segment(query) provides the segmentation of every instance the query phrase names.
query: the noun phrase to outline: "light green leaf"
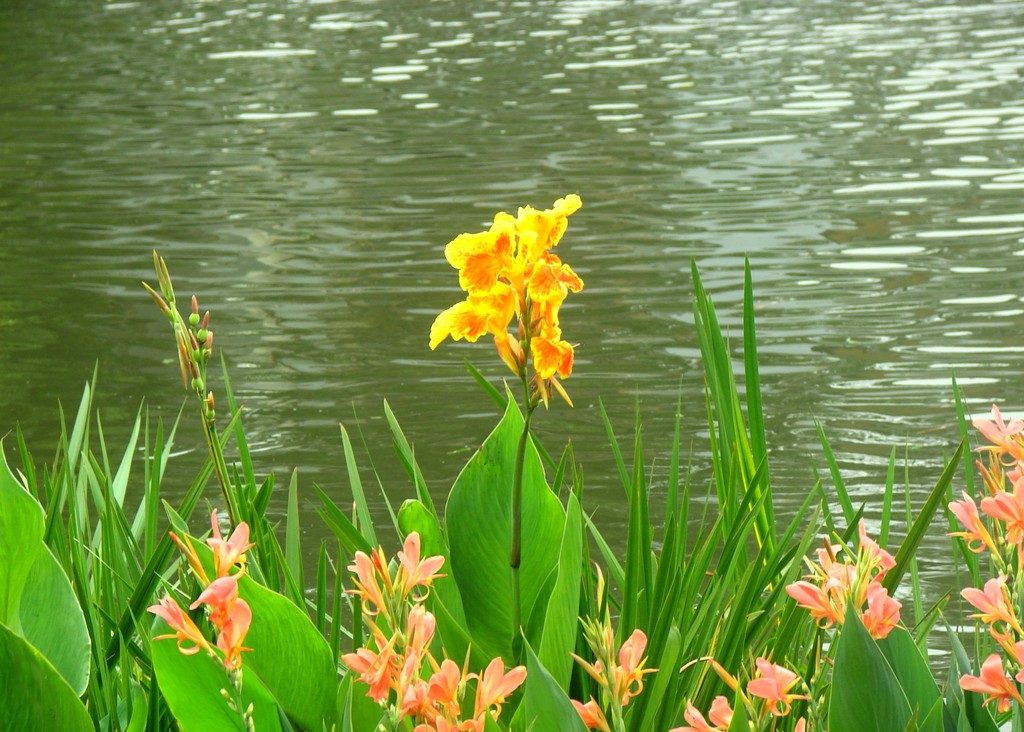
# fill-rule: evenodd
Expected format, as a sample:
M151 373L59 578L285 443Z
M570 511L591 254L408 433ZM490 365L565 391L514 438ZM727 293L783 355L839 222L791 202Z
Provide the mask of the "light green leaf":
M19 610L23 588L38 554L43 548L44 517L42 508L14 476L7 464L2 445L0 442L0 622L17 631L21 629Z
M58 562L45 546L37 554L22 596L22 628L25 638L45 656L61 674L78 695L83 694L89 684L91 642L83 613L69 580Z
M830 732L890 732L904 729L912 716L911 707L892 668L864 627L855 609L849 608L837 642L831 697L828 714Z
M190 655L182 654L173 638L151 641L150 653L160 690L183 732L205 732L215 730L245 732L239 712L231 709L221 690L230 688L228 673L220 662L202 651ZM242 672L242 700L243 708L253 705L252 718L256 729L281 732L276 703L252 671L244 667L245 657ZM153 625L153 637L171 633L169 626L159 617Z
M43 542L44 517L42 507L22 486L10 470L0 443L0 622L19 634L44 655L78 695L83 694L88 684L90 665L90 639L82 611L70 582L59 563Z
M63 732L91 732L94 728L91 718L75 692L47 660L23 638L4 625L0 625L0 710L0 732L12 732L24 730L59 730Z
M585 732L586 728L565 692L539 660L528 642L524 642L528 673L525 684L524 704L525 710L525 728L531 732Z
M568 690L573 661L569 653L575 650L577 634L582 565L582 525L580 505L575 495L570 492L566 512L565 528L563 532L556 580L547 607L538 655L540 661L564 690Z
M514 400L510 400L503 419L460 473L449 496L445 514L451 557L451 572L459 587L471 636L489 657L500 655L507 660L512 659L511 573L509 563L511 532L511 490L516 453L524 422ZM561 504L546 483L540 459L534 445L528 445L523 472L522 513L523 536L520 575L522 618L529 618L547 577L556 566L565 518Z
M916 711L919 722L918 729L933 732L942 732L944 728L942 716L940 691L932 676L931 671L925 659L908 631L900 626L892 630L886 638L877 641L877 646L888 662L900 684L912 710ZM940 703L937 718L934 710L936 703Z

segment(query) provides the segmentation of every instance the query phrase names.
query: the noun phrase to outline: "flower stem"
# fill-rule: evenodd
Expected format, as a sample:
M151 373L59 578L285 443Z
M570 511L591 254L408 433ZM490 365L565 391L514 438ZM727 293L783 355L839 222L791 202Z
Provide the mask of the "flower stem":
M509 562L511 571L513 648L516 662L521 661L521 600L519 571L522 557L522 499L523 477L526 449L530 436L531 417L535 406L531 399L528 379L523 377L526 399L523 430L518 444L514 467L511 503L511 541Z

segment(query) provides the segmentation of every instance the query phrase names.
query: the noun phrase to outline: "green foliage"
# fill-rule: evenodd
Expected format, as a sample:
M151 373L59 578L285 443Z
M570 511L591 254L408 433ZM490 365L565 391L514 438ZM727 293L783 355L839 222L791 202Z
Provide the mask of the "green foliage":
M64 732L89 732L94 728L88 713L75 692L47 659L25 639L4 625L0 625L0 706L3 710L0 720L0 728L3 732L25 730L60 730Z
M789 732L801 714L836 732L882 730L994 732L997 728L979 695L959 689L959 675L976 672L955 636L949 679L940 690L921 651L940 608L924 611L914 560L940 505L950 498L961 462L968 465L966 413L954 385L962 440L915 517L892 533L905 535L885 585L892 592L910 572L918 639L901 627L875 642L851 608L841 629L822 630L784 591L798 577L823 523L834 538L851 544L865 507L855 505L824 431L817 429L839 510L834 513L819 482L788 525L775 515L757 351L751 271L745 267L741 358L737 358L694 263L694 313L705 378L710 474L683 465L678 408L666 476L652 469L645 452L651 442L636 415L630 445L620 441L602 404L600 413L623 487L627 513L626 554L617 556L582 506L582 473L568 448L557 463L533 436L523 441L525 419L516 403L470 366L471 373L502 411L498 424L458 475L440 516L412 446L387 403L384 407L395 452L416 494L395 513L386 495L372 496L363 484L348 429L340 430L351 501L314 486L320 516L334 539L304 547L299 510L304 488L297 471L289 477L283 520L267 516L276 485L273 474L259 479L225 367L218 417L200 392L199 417L210 455L179 501L161 514L162 490L178 427L153 421L141 410L121 450L107 444L88 385L71 425L63 424L53 464L38 471L19 432L21 475L0 464L0 703L6 711L0 729L165 730L245 729L242 716L220 693L234 682L220 662L204 653L184 656L173 640L152 640L168 628L145 611L163 587L194 598L196 588L166 531L164 516L182 534L214 481L218 506L249 525L255 543L238 590L253 611L241 673L241 709L250 705L256 729L371 731L385 717L356 673L338 669L342 653L362 647L373 630L360 598L345 591L352 554L372 551L386 532L372 524L371 502L383 500L401 537L418 532L423 556L444 556L445 565L423 602L437 622L431 653L479 673L494 656L528 668L525 685L507 699L500 720L486 720L487 730L583 730L570 699L599 698L597 683L570 656L595 660L579 620L600 621L606 608L617 621L617 646L639 628L646 636L644 690L626 705L622 732L658 732L680 725L687 700L705 712L716 695L728 695L735 710L730 731L764 722L743 690L758 656L800 671L816 702L801 703L772 729ZM512 487L521 440L524 538L520 572L522 629L515 630L511 573ZM175 303L167 269L158 259L162 294L152 292L181 340L192 326L170 312ZM881 503L881 544L890 535L896 464L893 451ZM667 494L663 525L652 525L654 485ZM313 588L307 588L303 553L317 558ZM963 555L974 578L981 576L976 557ZM591 562L591 547L602 561L602 584ZM203 561L210 562L209 549L192 540ZM202 389L210 388L202 354Z
M43 541L44 525L44 512L37 502L23 487L11 471L0 442L0 622L12 632L19 634L45 658L78 696L87 688L89 676L90 640L83 615L68 577Z
M509 660L513 657L511 618L512 593L509 567L511 488L516 449L522 432L523 417L511 399L502 420L458 476L449 496L445 514L445 522L451 554L450 570L458 585L464 604L468 632L487 657L501 656ZM557 563L565 519L561 504L546 483L537 450L528 447L524 469L523 524L529 527L529 541L524 543L521 570L522 580L522 618L529 618Z

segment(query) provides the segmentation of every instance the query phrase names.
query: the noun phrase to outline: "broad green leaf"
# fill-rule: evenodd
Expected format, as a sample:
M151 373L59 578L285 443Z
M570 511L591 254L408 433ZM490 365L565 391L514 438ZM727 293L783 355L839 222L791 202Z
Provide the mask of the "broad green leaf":
M21 629L19 611L23 589L38 554L43 550L44 515L41 507L14 476L7 464L2 444L0 442L0 622L17 631Z
M90 653L91 643L84 616L68 577L45 545L38 553L23 591L21 618L24 637L48 659L78 695L83 694L88 686L90 670Z
M510 400L503 419L460 473L449 495L445 514L451 557L451 572L459 587L471 636L489 657L500 655L509 661L513 648L511 572L509 565L511 534L511 490L516 452L525 422L514 401ZM523 540L520 572L521 618L529 618L547 577L557 564L560 542L565 519L561 504L546 483L540 459L535 448L530 444L526 449L523 473L522 509Z
M562 687L541 663L527 640L524 644L524 652L526 656L527 674L523 704L525 711L525 728L531 732L585 732L586 728Z
M179 725L182 732L204 732L216 730L244 732L243 722L238 712L230 708L221 690L230 688L229 674L220 662L203 651L190 655L182 654L173 638L154 640L150 643L150 654L160 690ZM242 683L242 699L243 709L253 704L252 717L256 730L281 731L276 704L255 673L245 666L249 654L243 654ZM154 621L153 638L172 633L165 622L159 618Z
M886 638L877 641L877 646L885 657L897 678L910 705L912 711L916 711L919 721L918 729L933 732L942 732L944 728L941 708L937 718L933 718L932 711L937 703L941 703L940 691L932 676L931 671L925 659L908 631L900 626L892 630Z
M254 650L243 657L245 666L255 671L267 688L291 719L305 729L319 730L333 719L333 713L337 674L330 647L305 613L287 598L266 588L245 575L239 583L239 592L252 608L253 620L244 644Z
M77 695L83 694L88 684L90 665L90 640L82 611L70 582L59 563L43 542L44 521L42 508L22 486L10 470L0 444L0 622L21 635L44 656L64 678Z
M244 645L252 650L243 654L243 665L248 672L255 673L290 719L304 729L318 730L334 721L337 671L329 645L305 612L286 597L265 587L246 574L238 580L239 596L249 604L253 618ZM212 554L206 545L190 537L191 542L207 571L212 576Z
M92 732L94 728L91 718L76 693L46 659L23 638L0 623L0 710L0 732L28 730L59 730L63 732Z
M832 690L828 713L829 732L891 732L904 729L912 717L912 710L897 677L884 656L865 628L855 610L850 607L838 637L833 676Z
M582 522L580 505L575 495L570 492L566 512L565 528L563 532L556 578L553 590L547 604L546 615L539 647L538 656L541 662L563 689L568 690L573 661L569 653L575 650L577 634L582 565Z

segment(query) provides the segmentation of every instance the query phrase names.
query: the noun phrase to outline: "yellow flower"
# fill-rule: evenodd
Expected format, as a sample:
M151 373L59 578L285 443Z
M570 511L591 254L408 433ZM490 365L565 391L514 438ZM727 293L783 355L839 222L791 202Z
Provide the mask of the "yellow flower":
M563 339L558 316L560 307L569 292L579 292L583 287L582 279L549 250L557 246L567 227L567 217L582 206L579 196L569 195L555 202L552 208L540 211L527 206L519 209L516 217L500 211L487 231L459 235L445 247L446 260L458 271L460 288L467 293L466 298L438 315L430 330L430 348L434 349L447 338L474 342L484 334L493 334L501 357L517 375L524 375L523 351L527 346L540 382L550 381L556 374L563 379L572 373L574 347ZM514 317L520 318L518 338L508 334L508 328Z

